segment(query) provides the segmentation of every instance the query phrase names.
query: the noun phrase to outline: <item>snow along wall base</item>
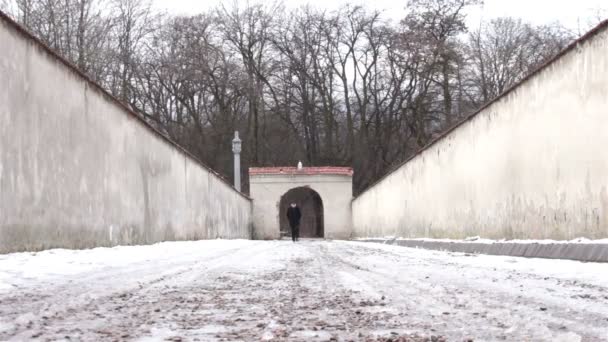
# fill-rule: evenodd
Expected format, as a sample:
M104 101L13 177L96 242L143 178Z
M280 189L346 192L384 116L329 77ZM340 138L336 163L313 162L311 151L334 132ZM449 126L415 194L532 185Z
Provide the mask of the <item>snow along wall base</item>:
M559 259L565 259L589 262L601 262L608 263L608 243L582 243L566 242L544 243L516 242L495 242L491 243L456 241L427 240L397 239L364 239L359 241L392 245L414 248L475 254L482 254L534 258Z
M146 244L167 240L186 240L220 238L251 238L251 201L177 145L150 126L134 113L0 12L0 151L0 253L38 250L56 247L79 248L125 244Z

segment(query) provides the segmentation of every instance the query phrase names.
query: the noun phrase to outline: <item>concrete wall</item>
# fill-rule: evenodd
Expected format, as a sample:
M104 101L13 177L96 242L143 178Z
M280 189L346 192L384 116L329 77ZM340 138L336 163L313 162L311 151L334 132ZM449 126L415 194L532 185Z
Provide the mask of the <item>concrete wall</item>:
M488 243L478 242L439 240L409 239L369 239L360 241L400 246L412 248L421 248L425 249L463 253L495 255L533 258L566 259L590 262L608 262L608 244L604 243L587 243L567 242L561 241L550 243L532 243L521 240Z
M279 213L281 196L291 189L301 187L309 187L319 194L323 203L325 238L336 239L347 239L351 237L352 229L351 212L352 190L352 177L340 175L250 175L250 193L253 200L253 211L254 239L280 239L279 215L285 213Z
M115 100L28 36L6 18L0 16L0 145L0 253L56 247L77 248L123 244L144 244L167 240L250 237L251 201L233 189L216 175L152 129Z
M387 236L447 238L460 238L477 235L488 238L570 239L575 237L608 238L608 33L604 25L586 37L570 50L462 124L366 191L353 202L353 218L356 237Z

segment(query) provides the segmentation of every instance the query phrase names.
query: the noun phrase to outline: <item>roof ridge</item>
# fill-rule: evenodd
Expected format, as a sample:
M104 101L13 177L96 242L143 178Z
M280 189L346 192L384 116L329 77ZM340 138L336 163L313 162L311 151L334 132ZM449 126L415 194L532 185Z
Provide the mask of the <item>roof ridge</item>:
M249 167L249 175L264 175L262 174L270 175L284 174L301 175L314 175L318 174L335 175L347 175L352 176L354 173L352 167L338 166L313 166L303 167L300 169L294 166L270 166L266 167Z

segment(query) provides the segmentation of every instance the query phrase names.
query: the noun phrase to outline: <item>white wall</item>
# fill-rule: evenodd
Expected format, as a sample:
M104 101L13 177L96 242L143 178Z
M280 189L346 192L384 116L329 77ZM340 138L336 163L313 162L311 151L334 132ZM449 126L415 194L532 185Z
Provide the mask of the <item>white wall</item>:
M80 248L121 244L143 244L166 240L218 238L250 238L251 202L176 146L160 136L111 98L21 32L5 18L0 18L0 253L25 250L36 250L54 247Z
M608 238L608 33L605 29L559 59L415 157L353 201L353 218L356 237L384 236L454 238L478 235L489 238L541 238L568 239L577 237Z
M351 213L352 189L352 177L340 175L250 175L250 193L253 200L253 213L254 239L280 239L279 214L280 198L291 189L301 187L309 187L320 195L323 203L324 213L324 237L332 239L347 239L351 237L352 229Z

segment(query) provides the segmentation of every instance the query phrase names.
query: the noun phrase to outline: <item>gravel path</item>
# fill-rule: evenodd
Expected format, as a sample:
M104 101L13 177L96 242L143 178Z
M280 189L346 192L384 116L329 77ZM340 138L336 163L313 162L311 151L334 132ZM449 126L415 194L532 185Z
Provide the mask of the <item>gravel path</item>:
M238 341L280 340L299 341L577 341L608 341L608 265L567 261L467 255L352 242L305 241L295 244L289 241L217 241L165 243L151 246L104 248L85 251L58 250L35 253L0 255L0 340L37 340Z

